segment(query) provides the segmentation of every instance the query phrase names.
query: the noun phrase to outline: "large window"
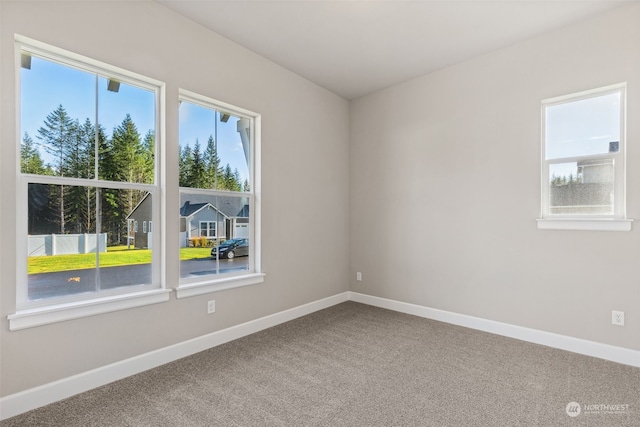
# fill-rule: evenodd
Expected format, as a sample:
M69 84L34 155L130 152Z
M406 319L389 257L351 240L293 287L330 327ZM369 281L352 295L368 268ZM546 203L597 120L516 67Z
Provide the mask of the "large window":
M161 289L158 244L152 245L137 224L159 219L158 183L159 103L161 83L36 42L19 38L17 42L17 66L19 70L20 130L20 178L18 182L18 243L19 258L17 303L18 313L9 317L21 328L22 310L62 304L68 307L91 300L94 306L97 300L112 301L125 294L149 295Z
M179 112L180 220L180 284L177 297L210 291L225 287L256 283L262 280L259 264L259 177L256 172L259 161L259 116L248 111L186 91L181 91Z
M542 213L541 228L570 228L603 229L628 229L629 225L625 217L625 84L620 84L543 101Z

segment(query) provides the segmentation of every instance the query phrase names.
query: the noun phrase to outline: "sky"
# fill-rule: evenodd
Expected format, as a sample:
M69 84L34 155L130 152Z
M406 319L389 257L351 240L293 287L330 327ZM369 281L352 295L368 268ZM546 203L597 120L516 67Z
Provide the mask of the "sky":
M248 168L240 136L237 130L238 116L231 116L226 123L221 121L221 114L217 111L184 101L179 106L179 138L180 146L183 147L188 144L193 149L197 139L200 145L202 153L205 149L209 136L213 135L217 143L217 152L220 159L220 163L224 168L228 162L233 170L238 169L242 182L249 177Z
M38 138L38 129L43 126L45 118L61 104L73 120L77 119L82 123L88 118L92 123L96 123L96 98L98 101L98 121L110 137L114 128L121 124L127 113L130 115L142 139L148 131L156 129L155 116L155 92L143 88L121 83L118 92L107 91L108 78L32 56L31 69L21 68L21 135L28 133L36 144L40 142ZM197 137L203 152L209 135L215 135L216 125L213 110L208 110L191 104L187 105L183 102L180 108L180 145L190 144L192 149ZM218 114L217 139L219 156L223 166L229 163L232 169L238 169L242 180L249 178L248 169L241 143L240 137L236 129L237 118L231 117L227 123L220 122ZM51 157L39 146L40 155L46 162L51 162ZM171 158L178 159L177 153Z
M621 141L621 116L621 92L617 92L585 99L546 106L545 112L545 126L546 160L597 154L605 154L609 152L609 143L615 141ZM575 178L577 174L577 162L572 162L554 164L550 169L550 175L562 176L571 173Z

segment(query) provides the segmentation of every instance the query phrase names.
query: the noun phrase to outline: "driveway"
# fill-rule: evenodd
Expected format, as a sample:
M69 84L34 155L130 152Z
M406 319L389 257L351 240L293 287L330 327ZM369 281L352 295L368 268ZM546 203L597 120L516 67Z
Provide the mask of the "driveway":
M34 274L28 276L28 290L29 300L35 300L97 291L96 276L97 272L94 268L70 271ZM100 289L104 290L127 286L133 286L141 284L147 284L151 282L151 264L146 264L113 267L105 267L100 269ZM249 257L241 257L230 260L222 259L217 262L212 258L180 261L180 278L188 278L248 270Z

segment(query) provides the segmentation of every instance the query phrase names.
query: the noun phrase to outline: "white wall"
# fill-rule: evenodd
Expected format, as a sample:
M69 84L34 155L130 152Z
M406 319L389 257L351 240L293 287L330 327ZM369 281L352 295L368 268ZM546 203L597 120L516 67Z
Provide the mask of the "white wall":
M640 220L640 5L636 4L448 68L352 102L350 150L351 238L350 274L351 290L368 294L638 350L640 346L640 225L635 224L632 232L538 231L536 223L540 208L540 100L620 82L628 82L628 216ZM611 309L626 311L627 327L611 326ZM356 271L363 271L363 282L355 281Z
M0 383L1 395L5 396L293 307L347 290L348 248L344 242L348 233L348 102L153 2L57 2L0 2L1 52L0 189L0 215L4 224L0 249L1 320ZM179 206L177 185L178 89L183 88L262 114L263 268L267 275L264 284L178 300L172 295L170 302L13 332L9 332L6 316L15 311L16 256L14 248L16 215L25 215L15 211L16 142L14 32L28 37L166 82L167 86L167 206ZM169 209L167 235L172 242L168 250L167 287L176 287L179 275L178 248L179 219L177 209ZM216 314L206 315L206 300L216 299ZM326 221L327 208L332 212L331 224Z

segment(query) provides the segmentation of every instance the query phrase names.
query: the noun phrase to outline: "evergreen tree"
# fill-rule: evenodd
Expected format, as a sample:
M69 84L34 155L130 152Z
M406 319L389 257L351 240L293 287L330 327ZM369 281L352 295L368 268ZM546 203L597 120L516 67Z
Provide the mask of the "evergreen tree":
M192 156L192 151L190 145L186 144L180 151L179 162L179 186L184 187L192 187L189 181L191 174L191 167L193 159Z
M220 167L220 160L217 154L217 151L214 140L212 135L210 135L203 155L203 159L205 166L205 180L203 188L212 189L216 189L220 180L221 182L222 171Z
M240 191L240 185L229 163L227 163L224 169L222 183L223 181L223 188L222 189L232 191Z
M143 183L153 183L155 178L155 135L153 131L149 130L145 136L143 142L142 146L143 150L142 156L143 178Z
M113 165L113 176L116 181L140 183L145 182L144 150L142 142L136 126L128 113L121 124L114 129L110 144L111 157ZM141 200L146 195L144 191L129 189L121 189L114 192L108 192L109 196L107 200L112 206L110 213L110 232L114 234L113 238L120 242L126 230L126 217Z
M200 145L198 139L196 139L192 152L192 159L191 163L188 177L189 187L196 188L205 188L205 164L203 160L202 156L200 152Z
M41 175L50 175L51 173L45 165L37 149L33 140L28 133L25 133L21 147L21 169L22 173L36 174Z
M69 176L85 179L93 178L95 174L95 159L96 131L88 117L82 125L76 120L73 127L73 132L69 142L67 162L67 172ZM76 233L83 233L94 232L93 228L95 216L95 192L93 188L88 186L69 186L65 196L65 206L69 231Z
M232 191L242 191L242 182L238 168L234 169L234 181L233 186L234 184L234 190Z
M38 138L42 141L45 151L53 157L53 163L52 168L55 175L62 176L66 176L68 171L67 165L70 152L72 146L71 142L75 128L74 123L67 113L63 106L59 104L58 108L51 113L45 118L44 125L38 129ZM50 198L51 207L56 213L56 217L54 222L58 225L60 233L66 233L66 224L67 214L65 204L65 186L51 186L53 197Z

